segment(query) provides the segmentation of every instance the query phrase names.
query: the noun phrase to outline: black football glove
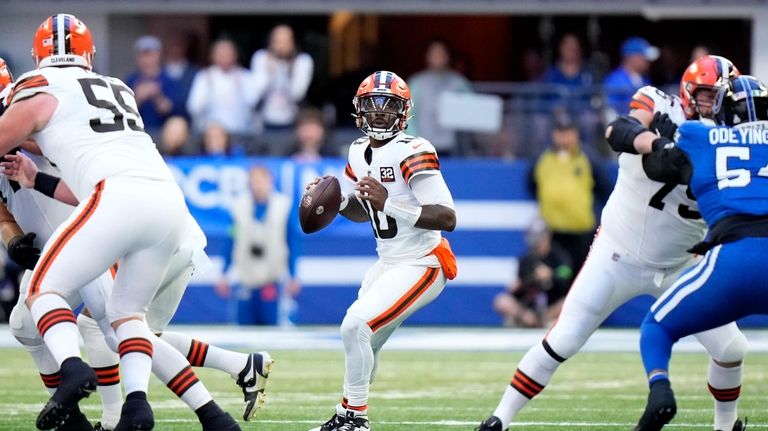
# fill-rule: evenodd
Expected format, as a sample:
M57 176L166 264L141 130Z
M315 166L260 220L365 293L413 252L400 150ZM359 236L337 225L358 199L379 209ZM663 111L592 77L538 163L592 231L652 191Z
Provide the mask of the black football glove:
M31 270L34 269L42 251L33 245L34 240L36 237L36 233L28 233L23 236L20 235L15 237L10 240L7 248L8 256L21 267Z
M670 119L668 114L661 114L660 112L656 112L649 126L649 130L661 136L669 139L673 139L678 127L674 122Z

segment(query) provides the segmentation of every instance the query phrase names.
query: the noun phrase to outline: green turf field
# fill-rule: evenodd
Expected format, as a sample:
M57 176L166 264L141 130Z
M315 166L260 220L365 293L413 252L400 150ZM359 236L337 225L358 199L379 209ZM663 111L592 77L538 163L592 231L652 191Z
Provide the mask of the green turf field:
M521 354L516 353L428 352L382 352L383 361L370 401L372 429L379 431L426 430L470 430L492 411ZM583 353L565 364L546 390L519 417L520 425L511 428L525 430L630 430L643 409L646 391L639 355L627 353ZM276 431L303 431L314 427L329 418L340 395L343 372L343 355L339 352L308 351L272 352L277 361L267 389L269 395L268 404L251 423L242 423L243 430ZM47 398L28 356L21 350L0 349L0 431L33 430L37 412ZM679 413L668 429L711 430L711 401L705 385L706 357L701 354L677 354L672 364L673 386L678 395ZM755 353L748 357L741 409L750 419L750 430L767 429L768 413L765 408L765 396L768 392L768 355ZM154 379L150 397L157 419L157 430L199 430L194 415ZM216 399L235 417L241 413L241 399L234 383L221 373L202 369L199 374ZM94 395L85 404L84 411L95 421L99 416L98 397Z

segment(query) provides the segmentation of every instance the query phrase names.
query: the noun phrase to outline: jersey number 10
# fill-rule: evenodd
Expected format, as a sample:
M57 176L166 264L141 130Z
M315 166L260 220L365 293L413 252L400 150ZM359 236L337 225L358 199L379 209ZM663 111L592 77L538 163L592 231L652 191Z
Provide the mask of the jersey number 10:
M373 208L370 202L366 200L362 200L363 206L366 211L367 212L376 238L381 239L391 239L396 236L398 231L396 221L395 219L380 212ZM380 214L386 217L387 228L383 228L381 224Z
M94 118L90 119L90 126L94 132L101 133L120 131L125 130L126 126L132 130L142 132L144 131L139 114L133 107L126 103L123 97L123 92L132 97L132 91L123 85L114 83L109 83L102 79L98 78L83 78L78 80L82 88L87 101L91 105L98 108L111 111L113 118L112 123L104 123L101 118ZM111 96L106 99L98 99L94 91L94 87L103 87L111 90Z

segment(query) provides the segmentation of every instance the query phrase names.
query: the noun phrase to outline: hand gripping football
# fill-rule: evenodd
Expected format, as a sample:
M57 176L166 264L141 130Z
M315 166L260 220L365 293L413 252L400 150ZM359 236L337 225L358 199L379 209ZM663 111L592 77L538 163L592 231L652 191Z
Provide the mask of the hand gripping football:
M303 232L308 233L312 233L321 230L333 221L339 211L341 200L341 188L338 179L333 176L325 176L319 180L316 184L310 186L303 195L300 202L300 213L299 211L300 222Z

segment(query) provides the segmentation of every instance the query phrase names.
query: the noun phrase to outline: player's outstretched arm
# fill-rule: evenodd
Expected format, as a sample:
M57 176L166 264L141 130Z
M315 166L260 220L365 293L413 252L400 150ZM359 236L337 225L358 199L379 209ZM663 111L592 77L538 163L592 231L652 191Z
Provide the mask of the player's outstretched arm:
M54 112L58 104L57 99L53 96L44 93L40 93L31 97L17 101L10 99L10 105L0 118L0 154L6 154L23 143L33 134L41 130L47 124Z
M0 163L4 175L11 180L15 181L25 188L33 188L47 196L67 204L74 206L78 205L79 201L66 183L58 177L40 172L34 162L22 153L8 154L4 156L4 161Z
M635 154L648 154L653 151L655 143L658 139L672 139L677 129L677 125L671 120L667 114L662 114L658 112L652 116L647 112L640 110L634 110L627 116L621 116L608 125L605 136L614 151Z

